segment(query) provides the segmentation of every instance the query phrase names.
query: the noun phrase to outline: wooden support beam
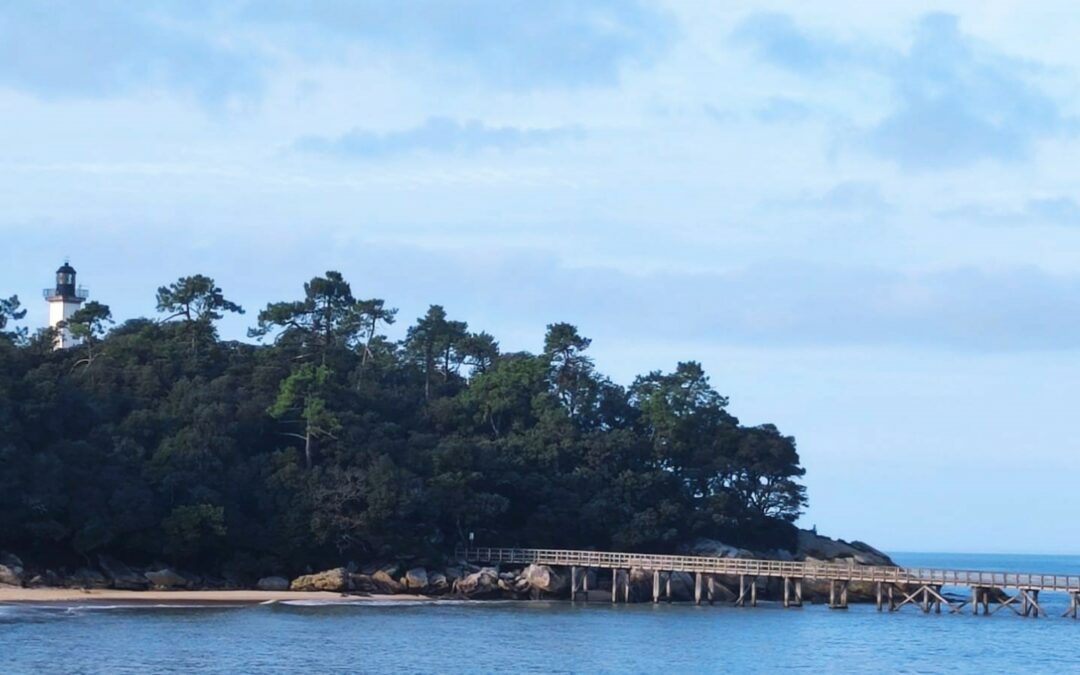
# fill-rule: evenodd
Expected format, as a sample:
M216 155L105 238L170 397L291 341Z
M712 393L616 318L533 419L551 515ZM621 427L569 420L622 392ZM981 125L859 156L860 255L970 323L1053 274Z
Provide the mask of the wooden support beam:
M796 604L799 608L803 606L803 601L802 578L795 580L795 588Z
M707 596L709 604L712 605L714 604L715 592L715 575L709 574L707 581Z
M927 586L923 586L921 589L922 593L921 606L923 613L929 613L929 590Z
M836 608L836 581L830 579L829 602L829 608Z
M889 584L887 591L889 611L896 611L898 608L895 601L894 596L894 590L895 586L893 584Z
M588 584L590 568L586 567L582 578L583 600L586 603L588 603L589 597L589 582Z
M971 587L972 600L971 598L972 614L974 615L978 615L979 606L980 598L980 589L976 586Z
M790 608L790 593L791 583L790 578L784 576L783 581L783 604L784 608Z
M673 572L668 572L665 589L665 595L667 603L672 603L672 580Z
M840 602L841 602L841 608L846 609L848 608L848 588L850 582L846 580L842 582Z
M877 582L876 587L876 607L877 611L881 612L883 608L883 582Z
M695 576L694 601L696 605L701 605L702 593L703 578L701 572L697 572Z
M736 601L736 606L743 607L745 606L746 584L746 579L745 575L739 575L739 593L738 597Z
M653 602L654 604L659 602L660 590L660 574L659 570L654 570L653 575Z
M631 582L631 570L627 569L625 573L624 596L624 603L630 603Z
M612 568L612 602L613 604L617 603L618 581L618 575L619 573L618 569Z
M577 575L577 566L571 566L571 586L570 593L572 602L576 600L576 596L578 584Z
M750 586L751 600L751 607L757 607L757 577L755 576L752 581Z

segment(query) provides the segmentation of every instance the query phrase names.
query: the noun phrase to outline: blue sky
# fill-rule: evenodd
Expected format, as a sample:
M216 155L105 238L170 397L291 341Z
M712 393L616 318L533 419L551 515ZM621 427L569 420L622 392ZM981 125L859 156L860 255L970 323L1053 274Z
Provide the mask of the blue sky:
M407 323L433 301L514 349L539 349L545 324L566 319L591 336L598 365L620 381L689 358L701 360L744 423L774 422L799 440L811 505L803 524L894 550L1078 552L1080 493L1072 483L1080 464L1073 409L1080 370L1080 130L1078 14L1064 2L859 3L440 0L300 3L302 2L4 3L0 14L0 294L18 293L29 306L32 326L47 319L39 294L64 256L70 256L84 284L120 318L151 314L155 287L186 273L211 274L250 314L223 327L238 338L262 303L296 296L304 279L328 269L341 269L360 295L385 297Z

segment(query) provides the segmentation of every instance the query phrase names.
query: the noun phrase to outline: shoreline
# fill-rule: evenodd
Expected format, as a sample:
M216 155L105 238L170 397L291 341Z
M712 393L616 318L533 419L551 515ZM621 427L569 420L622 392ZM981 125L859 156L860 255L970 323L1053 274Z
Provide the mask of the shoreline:
M330 604L358 603L367 601L390 602L437 602L438 598L419 595L353 594L322 591L201 590L141 591L102 589L0 587L0 605L93 603L108 602L136 605L147 604L159 604L254 605L266 603L304 600Z

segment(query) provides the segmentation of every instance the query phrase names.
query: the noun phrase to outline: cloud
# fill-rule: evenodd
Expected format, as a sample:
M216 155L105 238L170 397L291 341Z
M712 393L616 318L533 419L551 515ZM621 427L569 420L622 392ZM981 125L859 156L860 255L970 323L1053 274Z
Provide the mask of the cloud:
M979 224L1010 225L1051 225L1075 227L1080 225L1080 205L1073 198L1066 196L1031 198L1018 207L996 207L984 204L971 203L940 211L938 215L943 218Z
M633 0L605 0L584 4L568 0L537 2L521 0L414 0L405 4L375 0L323 0L314 3L296 0L177 0L149 3L108 0L72 3L44 1L0 3L0 83L45 98L113 96L135 90L164 88L192 94L215 104L230 97L259 95L269 72L285 57L306 61L348 57L356 46L368 47L388 61L406 61L414 70L417 54L440 68L449 65L474 75L489 85L514 89L608 85L616 83L623 67L651 64L665 52L676 34L672 17Z
M786 200L775 200L764 205L767 210L777 210L795 212L823 214L843 217L866 218L880 218L892 211L893 206L882 194L880 188L876 183L858 180L841 182L821 193L809 194Z
M194 20L198 3L189 6L190 11L170 11L169 6L103 0L89 3L31 2L6 2L0 10L0 83L47 98L108 96L139 88L171 88L193 94L209 102L219 102L231 96L256 94L262 87L263 64L255 55L217 38L204 20Z
M738 24L731 35L736 43L748 46L762 60L786 69L801 73L816 73L824 71L827 67L850 60L854 56L850 46L825 36L811 35L798 26L789 15L771 12L759 12L750 15Z
M767 123L776 123L789 124L803 122L813 117L813 112L809 106L799 101L786 97L772 97L755 110L755 117L760 121Z
M741 23L734 35L738 43L748 45L761 60L804 77L851 80L852 71L867 72L883 79L893 94L893 105L877 122L859 130L852 141L855 146L911 170L932 170L962 167L988 160L1011 164L1028 158L1038 141L1074 131L1075 123L1062 111L1061 103L1034 80L1044 69L1037 65L1006 55L962 32L956 15L933 13L922 16L915 25L914 38L907 51L876 49L855 41L841 41L806 31L785 15L753 15Z
M293 146L293 150L304 153L354 159L369 159L390 157L421 152L435 154L471 154L486 150L507 151L548 144L553 142L583 137L583 131L569 127L545 128L493 127L476 120L461 122L445 117L430 117L420 126L404 130L381 133L360 129L354 129L338 137L309 136L298 140Z
M370 44L411 56L421 52L438 63L467 70L493 86L515 89L616 84L623 66L651 64L667 51L677 32L672 16L637 0L599 0L583 4L574 0L454 0L412 0L406 3L390 3L379 0L325 0L314 3L303 0L274 0L246 3L241 17L252 22L294 30L302 26L316 34L327 48L334 42Z

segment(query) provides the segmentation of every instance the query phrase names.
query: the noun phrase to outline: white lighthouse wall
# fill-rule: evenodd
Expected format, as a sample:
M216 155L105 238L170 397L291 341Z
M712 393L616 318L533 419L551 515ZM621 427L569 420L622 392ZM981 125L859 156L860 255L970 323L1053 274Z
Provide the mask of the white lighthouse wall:
M78 309L81 303L58 300L49 300L49 324L51 328L57 328L60 322L68 320ZM60 329L56 342L56 347L60 349L65 349L73 346L77 343L71 336L70 332L66 329Z

